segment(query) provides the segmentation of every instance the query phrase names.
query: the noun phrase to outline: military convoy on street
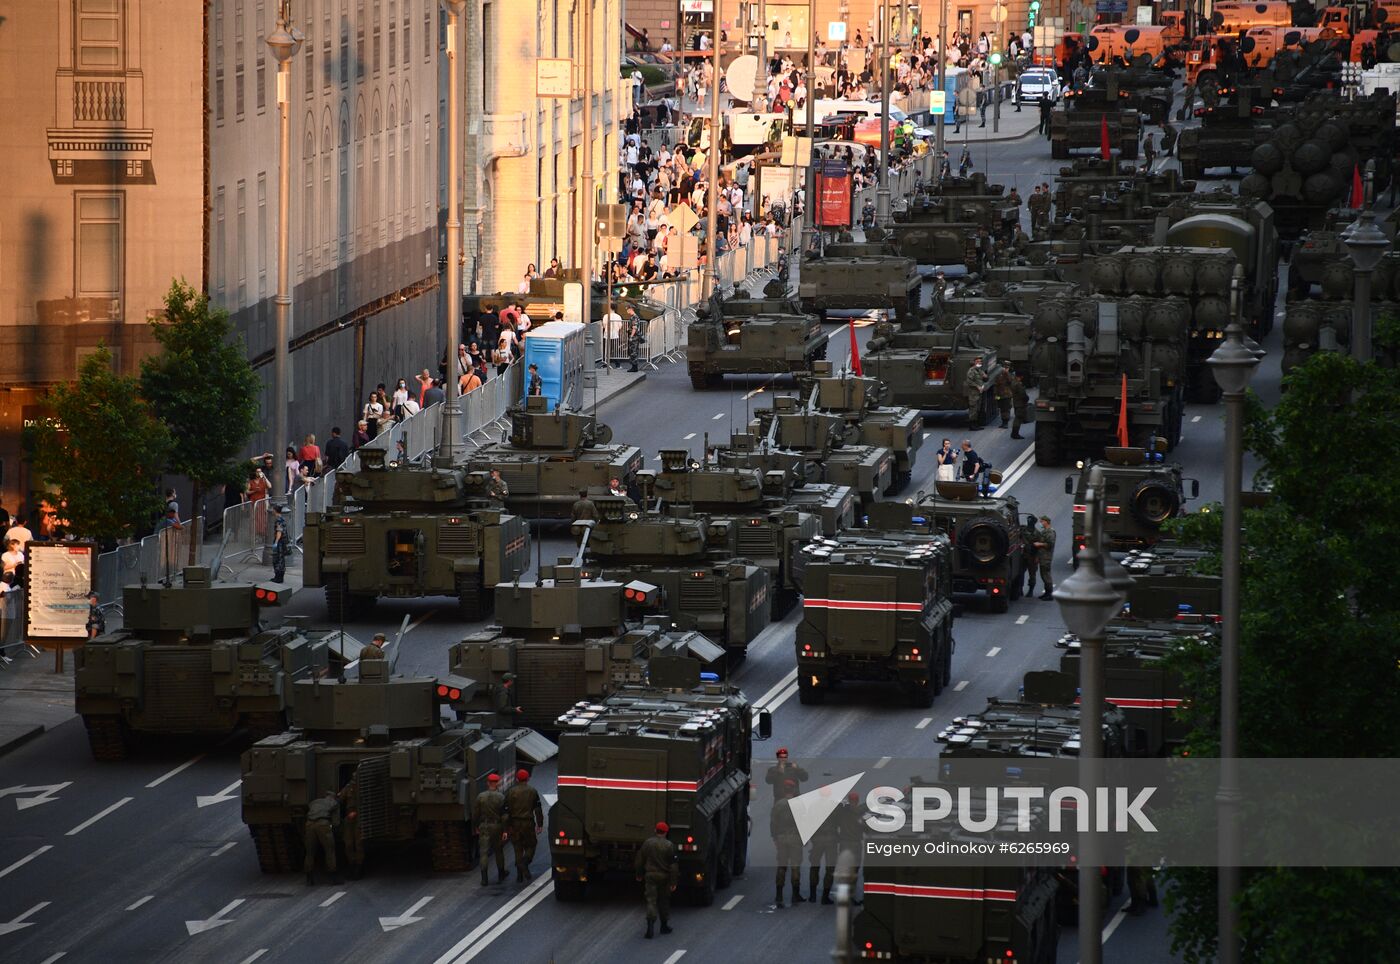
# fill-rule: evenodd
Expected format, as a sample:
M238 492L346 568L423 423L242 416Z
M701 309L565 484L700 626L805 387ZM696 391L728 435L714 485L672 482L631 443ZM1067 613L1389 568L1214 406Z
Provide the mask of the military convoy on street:
M721 300L716 293L706 305L698 309L686 332L687 369L694 389L701 390L719 386L727 374L798 374L811 370L813 364L826 356L828 341L818 316L807 312L797 300L786 296L787 282L778 280L769 283L762 298L750 298L737 291L733 297Z
M1199 496L1199 482L1183 479L1181 465L1164 461L1165 441L1154 439L1151 448L1107 447L1102 461L1083 462L1078 476L1066 476L1064 492L1073 496L1074 546L1076 553L1084 544L1084 496L1092 469L1098 467L1104 478L1104 537L1107 548L1120 551L1151 545L1161 538L1163 524L1184 512L1186 500Z
M918 492L914 500L914 507L927 524L951 538L951 573L953 590L960 593L984 593L992 612L1005 613L1012 602L1020 598L1024 581L1025 553L1022 541L1018 502L1013 496L996 494L978 482L964 481L936 481L933 493Z

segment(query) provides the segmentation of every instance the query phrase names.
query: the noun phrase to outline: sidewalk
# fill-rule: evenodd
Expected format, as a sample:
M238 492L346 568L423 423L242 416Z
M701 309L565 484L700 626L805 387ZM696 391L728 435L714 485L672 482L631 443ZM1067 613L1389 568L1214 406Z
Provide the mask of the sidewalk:
M954 144L977 144L1017 140L1035 134L1039 125L1039 110L1035 104L1023 105L1021 112L1017 114L1013 100L1002 101L999 131L993 132L993 109L989 105L985 129L981 125L980 114L974 113L970 121L965 120L959 133L955 134L950 122L945 129L945 142L951 149Z

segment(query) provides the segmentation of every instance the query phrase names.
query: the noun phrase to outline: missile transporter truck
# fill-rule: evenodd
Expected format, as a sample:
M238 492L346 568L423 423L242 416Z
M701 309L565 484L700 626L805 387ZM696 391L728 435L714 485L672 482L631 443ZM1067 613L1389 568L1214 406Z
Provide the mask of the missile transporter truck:
M979 357L988 375L973 422L973 427L991 423L997 410L991 384L1000 369L997 351L980 344L962 319L952 331L925 330L920 322L897 326L888 322L878 322L862 358L862 368L886 385L888 402L922 411L968 410L967 373Z
M592 415L557 407L550 412L545 396L530 396L524 405L510 409L510 432L500 442L484 445L469 454L467 465L471 473L498 471L509 490L504 504L525 519L567 519L581 489L606 490L614 477L626 485L644 462L639 447L612 443L612 430Z
M661 592L659 609L679 628L695 630L723 646L730 655L743 656L749 643L772 621L773 588L768 569L758 562L739 558L722 532L710 533L711 523L702 514L688 519L641 511L621 497L599 497L594 500L601 516L588 537L589 566L603 578L630 584L640 582ZM715 553L711 539L725 543L723 551ZM717 524L732 535L733 526Z
M484 474L473 475L460 468L386 462L383 450L361 448L359 470L337 472L335 503L324 512L308 512L303 532L303 585L324 587L328 615L332 623L367 612L377 597L410 598L438 595L456 596L462 618L476 619L489 609L491 588L529 567L529 532L525 521L504 511L486 496Z
M745 868L747 859L749 791L752 767L752 725L757 715L760 740L770 732L771 720L766 711L755 714L741 691L703 676L694 660L653 654L649 686L625 688L600 703L582 703L559 719L558 799L550 809L548 834L555 894L560 901L582 900L590 883L613 875L633 879L635 854L659 821L667 823L678 863L679 893L701 906L711 905L716 891L727 887Z
M135 735L178 734L224 735L243 727L255 738L281 732L286 727L292 681L326 672L333 653L337 664L344 647L328 646L327 633L309 633L297 618L278 628L262 628L259 610L282 602L291 592L283 584L213 583L208 567L186 567L181 586L145 583L123 588L123 629L101 635L75 651L75 709L84 719L93 756L98 760L125 759Z
M871 530L854 530L834 538L821 538L804 548L801 572L804 603L795 639L799 696L804 704L821 703L827 691L845 679L897 682L915 707L928 707L951 679L953 605L948 539L913 525L912 509L901 502L876 506Z
M1352 298L1355 291L1353 265L1340 240L1340 232L1314 232L1293 250L1289 264L1290 293L1283 322L1283 343L1282 370L1286 374L1318 352L1342 353L1349 350L1354 312ZM1400 314L1400 254L1390 252L1381 259L1371 277L1371 307L1376 316ZM1315 279L1321 296L1314 296L1310 290ZM1293 281L1295 270L1301 277L1296 287ZM1383 355L1378 346L1374 349L1378 359Z
M805 312L799 302L785 297L786 282L774 281L767 286L777 296L761 298L734 297L721 301L717 294L711 296L707 310L700 310L687 328L686 359L692 387L698 390L719 386L726 374L781 373L807 372L815 361L825 357L828 341L817 315Z
M1029 863L1023 866L960 866L881 861L867 858L862 868L864 902L852 921L853 960L891 961L897 964L983 964L988 961L1024 964L1055 964L1059 934L1056 906L1058 885L1054 869ZM952 814L915 832L910 799L894 805L906 810L903 830L879 836L882 842L919 848L930 842L955 845L1024 841L1026 835L1017 831L1014 812L1004 812L1001 822L974 836L960 827L956 800ZM985 802L974 794L968 801L970 820L985 821ZM1038 802L1028 810L1036 824L1044 822L1044 808Z
M1266 204L1215 193L1173 205L1169 215L1171 223L1164 237L1165 244L1197 249L1209 249L1215 256L1230 250L1243 270L1238 311L1248 334L1261 341L1272 329L1278 288L1280 236L1272 209ZM1195 281L1198 294L1208 294L1215 275L1198 261ZM1162 287L1166 292L1168 283L1164 265ZM1178 210L1184 216L1174 217Z
M951 542L951 571L953 591L961 593L984 593L992 612L1007 612L1010 602L1020 598L1024 582L1024 561L1018 501L1013 497L992 494L989 487L966 481L936 481L934 493L919 492L914 501L916 512L938 531L946 534ZM992 481L1000 479L999 473L991 472Z
M1050 128L1051 156L1057 159L1068 159L1072 150L1091 148L1097 151L1101 148L1103 124L1107 123L1110 147L1117 147L1120 159L1137 159L1143 119L1141 114L1130 106L1131 92L1122 86L1116 74L1109 72L1092 78L1090 85L1078 91L1065 91L1062 100L1052 111Z
M1185 500L1199 496L1199 481L1183 479L1181 465L1163 461L1164 440L1156 440L1153 449L1106 447L1103 462L1084 463L1078 476L1066 476L1065 491L1073 496L1073 545L1076 553L1084 544L1085 493L1092 468L1097 464L1103 474L1106 492L1104 525L1106 542L1112 550L1120 551L1151 545L1161 537L1161 528L1168 520L1183 514Z
M799 380L799 390L812 399L812 406L821 413L843 416L848 426L855 426L858 443L888 448L895 454L894 490L899 490L911 480L918 450L923 440L923 422L921 414L915 409L889 406L886 401L887 387L875 378L846 375L834 376L831 362L817 362L811 377Z
M807 395L806 401L790 396L775 396L771 408L757 409L750 425L750 433L763 439L767 445L797 453L804 459L820 466L823 480L828 483L848 486L860 495L862 502L868 504L896 491L896 457L894 451L883 445L861 444L861 429L840 415L822 412L814 406L816 389Z
M242 756L242 816L252 835L262 872L277 873L299 869L303 856L302 839L308 805L330 792L337 794L342 820L339 834L354 874L363 865L367 852L378 847L401 848L427 838L434 871L465 871L476 862L476 846L471 823L471 804L494 772L509 786L516 769L516 740L529 731L489 731L480 724L443 720L439 713L444 706L461 711L472 682L449 676L439 678L392 676L389 659L360 660L358 678L347 681L299 681L293 685L295 728L257 743Z
M900 319L916 315L920 305L921 280L914 260L899 254L894 246L886 243L853 242L827 244L821 256L804 260L800 266L799 293L804 310L825 318L827 311L889 309Z

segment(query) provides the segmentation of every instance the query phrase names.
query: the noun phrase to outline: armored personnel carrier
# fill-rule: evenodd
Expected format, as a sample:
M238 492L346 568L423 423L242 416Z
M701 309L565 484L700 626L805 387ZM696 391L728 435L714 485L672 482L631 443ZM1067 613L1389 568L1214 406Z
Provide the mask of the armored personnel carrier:
M807 394L806 401L790 396L774 396L771 408L757 409L750 425L751 434L763 439L766 446L788 450L819 466L825 482L848 486L858 493L863 503L868 504L896 491L896 457L893 450L883 445L861 444L862 430L843 416L818 410L814 404L817 393L815 388Z
M614 477L626 485L644 463L640 449L634 446L612 443L612 430L593 415L557 407L550 412L547 398L534 396L509 411L510 431L500 442L484 445L469 454L466 465L472 473L498 471L510 490L504 504L512 511L527 519L567 519L580 489L606 490Z
M462 711L473 683L456 677L407 677L391 675L390 659L361 660L358 678L345 681L299 681L292 686L296 728L259 741L242 756L242 816L252 836L263 873L285 872L298 868L302 861L301 832L308 804L331 791L339 795L343 817L340 835L354 873L364 863L367 852L378 847L400 848L426 837L434 871L465 871L476 859L470 803L486 786L486 776L496 772L508 787L516 770L516 740L529 731L490 731L477 724L442 720L442 707Z
M824 318L829 310L856 310L889 309L899 318L911 317L919 311L921 282L915 261L900 254L894 245L884 242L851 242L826 245L821 256L804 260L801 264L798 289L803 309Z
M980 229L985 228L995 234L1012 229L1019 215L1019 207L1000 194L980 196L960 193L949 195L916 194L893 213L893 219L886 232L898 252L920 264L942 265L963 264L971 271L977 268L976 240Z
M769 570L761 562L738 558L736 527L720 523L712 534L710 521L702 515L684 518L642 511L623 498L607 496L594 498L600 516L588 539L589 566L603 578L630 584L640 581L660 592L659 612L668 615L677 628L694 630L723 645L731 655L743 656L748 645L771 622L774 588Z
M1065 91L1061 102L1052 110L1050 127L1051 155L1057 159L1067 159L1072 150L1087 148L1100 149L1102 140L1102 125L1107 122L1110 147L1117 147L1121 158L1131 160L1137 157L1141 137L1142 115L1130 106L1132 94L1123 84L1115 71L1096 72L1087 87L1077 91Z
M883 503L873 507L868 530L853 530L835 538L821 538L802 549L801 581L804 597L802 618L795 639L800 702L807 704L820 703L830 689L843 680L874 680L898 683L914 707L928 707L950 681L954 645L951 565L948 539L916 524L911 507L902 503Z
M1104 534L1110 548L1119 551L1153 544L1160 538L1163 524L1182 513L1185 501L1199 496L1199 481L1183 479L1181 465L1164 461L1165 440L1156 439L1151 449L1110 447L1105 449L1103 462L1083 462L1079 475L1065 477L1065 492L1074 496L1073 526L1074 546L1076 552L1083 547L1085 506L1083 501L1090 473L1096 464L1101 468L1106 486Z
M332 664L339 665L348 646L342 644L338 633L307 632L298 618L276 628L263 628L261 611L286 601L291 591L283 584L213 583L208 567L186 567L180 585L142 584L123 588L123 628L100 636L75 651L75 709L83 718L95 760L125 759L136 735L179 734L223 735L243 728L256 739L285 729L291 681L325 673Z
M883 321L878 323L862 357L862 368L888 387L887 397L892 404L908 406L919 411L966 410L968 406L966 388L967 371L979 357L989 376L981 394L982 402L973 428L992 421L996 411L995 398L991 390L993 380L1001 367L995 350L982 345L960 319L954 330L928 330L920 320L912 320L898 325Z
M589 883L614 875L632 879L635 852L660 820L666 822L676 850L684 896L705 907L746 868L749 824L748 810L754 718L762 740L772 731L768 711L753 712L742 691L704 676L693 659L668 658L659 652L652 655L649 686L625 688L602 702L580 704L559 719L558 799L550 809L548 837L556 898L564 902L583 899Z
M734 297L721 301L716 292L710 299L707 310L700 310L687 328L686 359L692 387L701 390L720 385L725 374L778 373L800 373L809 370L816 360L825 358L828 341L817 315L805 312L799 300L786 298L787 283L783 281L769 282L764 298Z
M975 482L937 481L933 493L919 492L913 504L919 516L951 540L951 571L953 591L963 593L984 593L993 612L1006 612L1010 602L1020 598L1024 581L1024 564L1018 501L1013 496L997 496ZM992 481L999 481L1000 473L991 472Z
M363 615L378 597L409 598L438 595L456 596L463 619L476 619L489 609L491 588L529 568L529 532L525 521L504 511L485 496L486 473L470 473L460 467L448 468L435 464L401 464L387 461L382 449L361 448L358 470L337 472L335 503L324 512L308 512L303 532L303 585L324 588L329 620L339 624L347 615Z
M830 362L818 362L810 377L799 379L799 391L811 399L811 405L817 412L843 416L848 427L854 426L858 443L889 448L895 456L894 490L898 491L911 480L918 450L923 440L923 421L920 412L909 408L890 406L886 398L889 389L877 379L847 374L835 375Z
M1130 551L1122 563L1133 577L1124 614L1135 621L1173 621L1185 624L1212 624L1218 622L1222 607L1221 576L1198 570L1212 555L1202 548L1185 546L1163 540L1150 547Z
M867 859L862 867L864 903L852 921L853 959L908 963L981 964L985 961L1054 964L1060 927L1056 913L1058 884L1054 870L1029 861L1023 866L945 866L916 863L896 864ZM986 832L974 836L961 829L956 809L945 819L931 822L915 833L910 800L895 805L905 810L904 831L879 835L884 843L920 847L927 843L966 844L1025 840L1010 812ZM971 819L985 821L985 803L974 794L969 801ZM1045 816L1039 803L1030 810L1038 826Z

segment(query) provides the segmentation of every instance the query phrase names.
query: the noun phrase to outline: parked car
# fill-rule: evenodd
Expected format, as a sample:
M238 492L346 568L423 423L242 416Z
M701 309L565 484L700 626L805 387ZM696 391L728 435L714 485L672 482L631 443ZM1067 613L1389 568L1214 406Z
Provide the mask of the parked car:
M1036 101L1044 94L1048 94L1052 102L1057 101L1061 93L1061 87L1058 75L1052 68L1039 67L1028 70L1021 74L1017 81L1015 95L1016 102L1020 104L1030 101Z

